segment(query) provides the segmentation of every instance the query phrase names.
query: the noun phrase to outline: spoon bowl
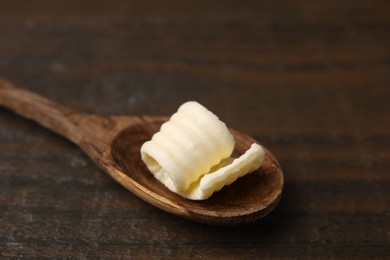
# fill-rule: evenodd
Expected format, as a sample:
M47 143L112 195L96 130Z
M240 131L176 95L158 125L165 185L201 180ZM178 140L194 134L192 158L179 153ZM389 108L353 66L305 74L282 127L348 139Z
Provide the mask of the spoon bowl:
M159 131L161 124L168 120L168 117L148 116L101 116L81 113L55 103L29 91L16 87L7 80L0 79L0 104L20 115L33 120L75 143L104 171L120 184L140 198L165 211L198 222L217 225L234 225L256 221L271 212L280 200L284 183L283 173L279 164L274 156L263 146L266 152L264 162L258 170L244 177L240 178L232 184L213 194L209 199L202 201L194 201L186 199L170 191L149 172L141 159L140 152L141 145L146 141L151 139L152 135ZM246 151L255 140L250 137L235 130L229 129L235 138L236 144L233 156L238 157Z

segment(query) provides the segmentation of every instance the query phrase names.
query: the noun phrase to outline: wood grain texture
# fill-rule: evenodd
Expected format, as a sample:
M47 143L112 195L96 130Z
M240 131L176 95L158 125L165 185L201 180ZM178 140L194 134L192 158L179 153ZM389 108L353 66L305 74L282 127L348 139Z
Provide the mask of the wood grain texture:
M94 166L75 146L44 129L5 110L0 109L0 252L1 258L142 258L220 258L224 259L251 258L312 258L317 257L367 259L389 257L390 147L389 99L390 95L390 21L388 1L223 1L78 1L0 1L0 74L52 99L82 111L93 111L104 115L117 114L172 114L183 101L197 100L213 111L232 128L238 129L254 137L275 153L286 174L286 187L279 207L261 223L235 228L211 227L186 221L151 207L122 188Z

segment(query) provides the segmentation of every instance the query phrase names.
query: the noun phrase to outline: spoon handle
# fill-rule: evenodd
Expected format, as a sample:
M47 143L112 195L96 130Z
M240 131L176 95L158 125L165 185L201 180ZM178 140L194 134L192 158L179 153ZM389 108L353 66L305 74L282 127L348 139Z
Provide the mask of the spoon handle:
M72 141L76 144L80 142L83 137L78 130L77 121L76 119L82 117L82 114L45 98L27 90L17 87L6 79L0 78L0 105L5 107L26 118L33 120L54 132Z

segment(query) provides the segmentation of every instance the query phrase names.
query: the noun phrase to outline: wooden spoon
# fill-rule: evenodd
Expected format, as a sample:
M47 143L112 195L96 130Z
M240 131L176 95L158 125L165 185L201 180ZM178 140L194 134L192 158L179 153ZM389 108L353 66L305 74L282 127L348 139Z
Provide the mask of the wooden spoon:
M188 219L209 224L224 225L234 225L251 222L263 217L271 211L277 204L281 196L284 182L283 173L275 157L267 149L265 160L260 169L240 179L211 196L207 201L192 201L183 198L170 191L152 176L140 158L140 146L153 135L168 118L155 116L102 116L78 112L58 104L26 90L14 86L11 82L0 78L0 104L22 116L33 120L56 133L68 139L77 145L104 171L120 184L140 198L165 211ZM242 154L255 140L235 130L231 130L236 142L235 156Z

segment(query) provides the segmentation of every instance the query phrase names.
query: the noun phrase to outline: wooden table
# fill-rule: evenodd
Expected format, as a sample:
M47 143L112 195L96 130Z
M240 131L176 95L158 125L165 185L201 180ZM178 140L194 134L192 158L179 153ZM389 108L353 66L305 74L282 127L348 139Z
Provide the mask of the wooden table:
M390 256L390 151L390 1L234 1L91 1L57 1L41 0L37 1L0 1L0 74L29 89L77 109L102 114L172 114L181 103L188 100L197 100L213 111L230 126L253 136L275 153L284 169L286 182L283 198L275 211L258 223L231 228L209 226L188 221L168 214L147 204L122 188L101 171L74 145L37 125L0 107L0 258L88 258L95 259L148 258L155 259L164 258L242 259L283 257L300 258L384 258Z

